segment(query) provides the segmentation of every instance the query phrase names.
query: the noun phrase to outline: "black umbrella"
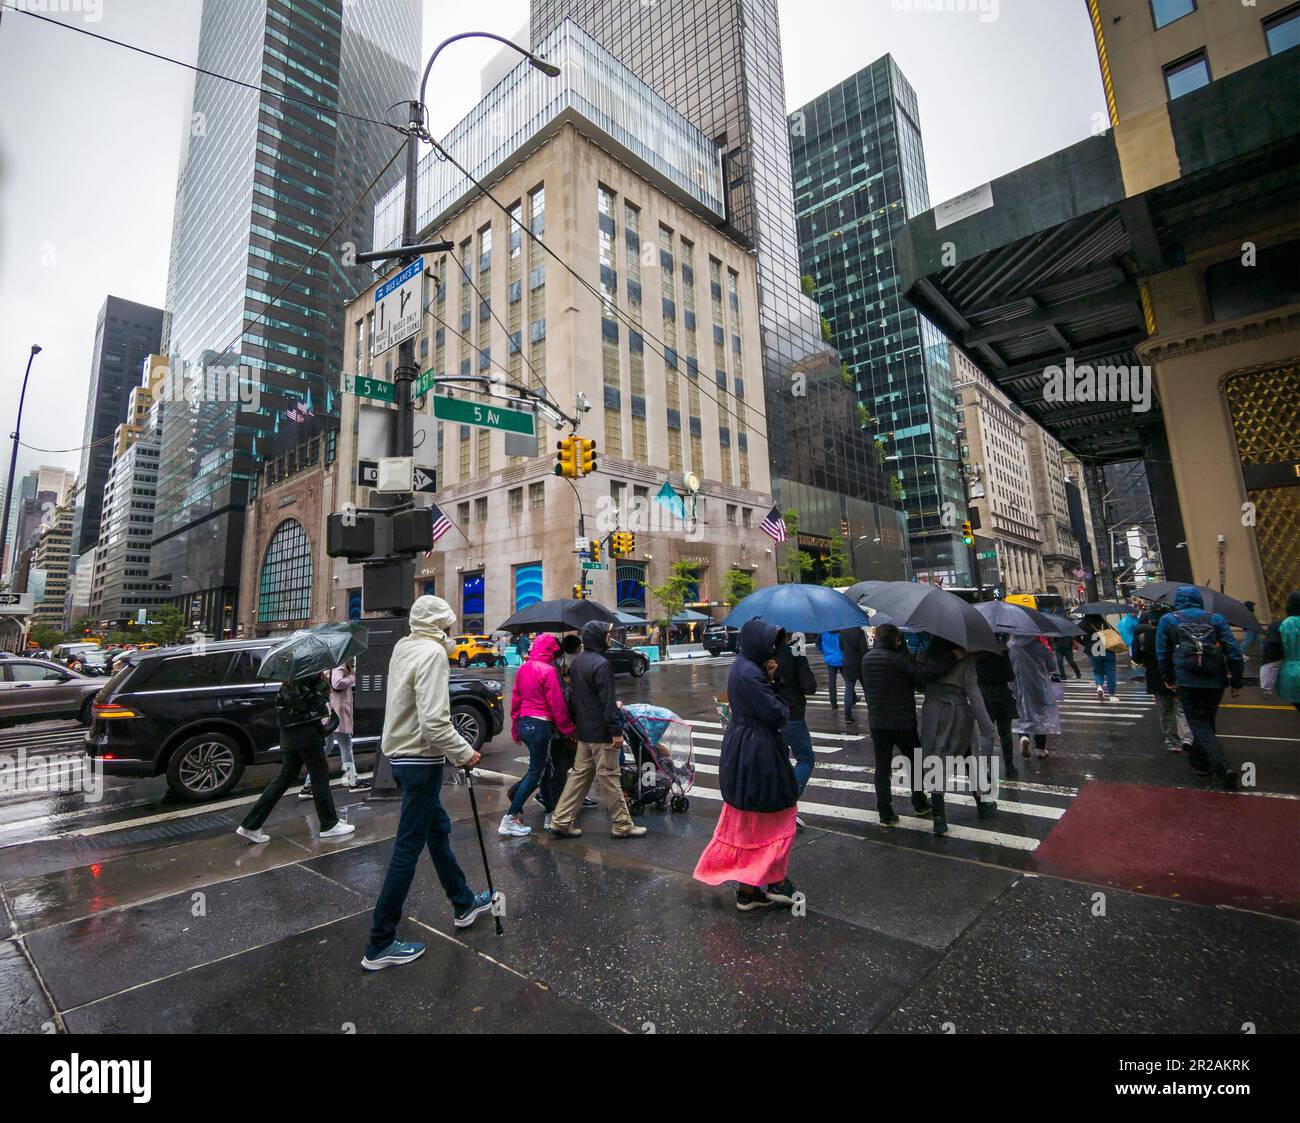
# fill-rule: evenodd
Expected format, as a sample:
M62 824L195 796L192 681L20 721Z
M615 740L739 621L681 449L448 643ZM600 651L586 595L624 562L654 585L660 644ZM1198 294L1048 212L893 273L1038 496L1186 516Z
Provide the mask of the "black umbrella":
M987 620L995 633L1025 636L1045 635L1049 637L1080 634L1080 629L1075 625L1063 619L1031 608L1002 601L989 601L975 604L974 609Z
M515 633L524 632L580 630L587 622L596 621L618 626L619 622L614 613L595 601L571 598L559 598L538 602L516 612L499 626L498 630Z
M367 649L368 641L366 629L357 621L321 625L296 633L270 651L261 662L257 674L263 680L294 681L341 666Z
M888 582L877 580L864 580L856 583L843 590L843 595L847 596L855 604L859 602L860 598L872 592Z
M885 583L859 600L862 607L884 613L888 619L899 627L938 635L967 650L1001 651L1000 647L988 623L975 607L954 594L930 584L894 581Z
M1243 602L1205 586L1194 586L1201 595L1203 607L1209 612L1221 614L1228 624L1249 630L1260 630L1260 625ZM1149 583L1134 591L1134 596L1144 600L1173 605L1176 590L1189 584L1185 582L1164 581Z

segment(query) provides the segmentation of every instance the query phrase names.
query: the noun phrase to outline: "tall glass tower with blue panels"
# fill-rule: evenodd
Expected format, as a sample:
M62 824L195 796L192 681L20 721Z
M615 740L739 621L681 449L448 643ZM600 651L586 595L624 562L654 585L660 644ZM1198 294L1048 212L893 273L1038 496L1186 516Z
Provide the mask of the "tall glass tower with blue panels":
M422 27L421 0L204 0L198 48L198 67L312 103L307 105L196 73L190 126L177 185L164 337L174 389L163 427L151 571L170 582L173 601L200 630L220 638L237 620L244 511L265 464L273 464L277 478L333 457L345 302L372 281L370 269L347 264L350 250L368 249L373 205L403 176L400 156L372 189L364 190L403 141L395 131L344 114L385 119L388 106L414 96ZM211 371L242 368L258 385L253 409L224 393ZM308 263L309 255L343 219L324 251ZM288 282L284 296L270 300Z
M930 209L925 162L915 92L888 54L790 114L791 148L801 267L830 326L833 342L853 375L868 424L879 445L879 458L898 480L907 521L912 570L919 578L942 578L944 585L972 583L959 525L965 517L958 456L956 407L952 390L947 339L903 297L894 238L908 220Z

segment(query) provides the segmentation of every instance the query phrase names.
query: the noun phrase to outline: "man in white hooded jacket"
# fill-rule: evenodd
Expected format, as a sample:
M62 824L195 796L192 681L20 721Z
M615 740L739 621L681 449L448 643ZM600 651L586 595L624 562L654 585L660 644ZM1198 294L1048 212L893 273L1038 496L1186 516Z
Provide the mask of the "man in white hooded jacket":
M466 927L491 906L490 892L473 893L450 847L450 820L440 801L444 765L473 769L482 756L457 733L450 718L448 636L457 618L449 605L440 598L426 595L416 600L409 614L410 633L395 645L389 667L385 719L380 748L390 760L396 781L402 790L402 807L390 863L373 915L372 927L362 966L369 971L414 961L424 953L425 945L396 940L396 929L421 851L427 847L443 888L453 906L455 927Z

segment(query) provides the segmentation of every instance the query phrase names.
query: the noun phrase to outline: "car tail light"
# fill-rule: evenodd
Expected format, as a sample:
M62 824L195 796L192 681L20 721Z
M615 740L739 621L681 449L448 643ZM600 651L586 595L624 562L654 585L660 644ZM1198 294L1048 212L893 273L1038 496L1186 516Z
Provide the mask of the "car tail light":
M110 702L103 703L95 702L92 707L94 718L102 720L127 719L140 717L138 712L116 703Z

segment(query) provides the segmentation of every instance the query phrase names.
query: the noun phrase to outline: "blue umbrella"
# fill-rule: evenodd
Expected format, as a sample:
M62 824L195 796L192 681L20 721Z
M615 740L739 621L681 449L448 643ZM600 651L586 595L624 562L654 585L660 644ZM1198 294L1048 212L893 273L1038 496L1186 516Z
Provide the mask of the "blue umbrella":
M728 626L739 627L751 619L758 619L791 632L814 632L835 631L856 626L870 626L872 622L869 616L850 599L838 590L819 585L790 583L766 587L752 593L735 606L723 622Z

